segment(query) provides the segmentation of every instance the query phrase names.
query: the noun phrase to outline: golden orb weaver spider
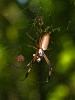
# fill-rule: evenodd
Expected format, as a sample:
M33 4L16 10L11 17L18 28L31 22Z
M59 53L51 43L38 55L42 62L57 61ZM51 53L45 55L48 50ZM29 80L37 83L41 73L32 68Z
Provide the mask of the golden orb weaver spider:
M27 74L26 72L25 78L27 78L32 68L32 65L35 61L40 62L43 57L44 57L44 58L46 61L48 65L49 69L49 75L46 81L47 83L53 70L52 68L49 60L44 52L46 50L47 50L49 43L50 37L50 33L46 33L39 41L38 47L40 48L37 48L33 46L28 45L30 46L28 47L31 47L35 49L36 49L36 53L34 55L33 53L33 58L30 62L30 63L27 64L27 68L29 66L31 67L29 68Z
M44 24L43 17L41 16L37 16L39 17L36 17L33 24L34 26L38 31L38 33L42 33L40 34L46 33L41 37L39 38L39 42L37 46L37 47L29 45L25 45L27 46L35 49L37 51L35 52L37 53L33 54L33 58L32 59L26 66L27 68L29 65L29 68L26 74L24 79L23 80L28 77L29 74L32 68L32 64L33 65L35 61L39 62L43 59L41 58L44 58L48 65L49 70L48 75L48 76L46 81L47 83L50 78L51 74L53 71L52 66L51 68L51 64L48 58L45 53L46 50L48 50L48 48L50 40L50 34L53 30L53 32L56 30L60 31L60 29L61 27L55 29L52 29L52 25L51 23L51 27L47 26L43 32ZM17 60L20 62L24 61L24 57L21 55L17 57ZM52 30L49 32L47 32L49 29L50 27ZM38 26L40 26L39 30L36 26L37 25ZM30 36L27 34L30 38L32 36ZM15 66L14 63L13 65Z

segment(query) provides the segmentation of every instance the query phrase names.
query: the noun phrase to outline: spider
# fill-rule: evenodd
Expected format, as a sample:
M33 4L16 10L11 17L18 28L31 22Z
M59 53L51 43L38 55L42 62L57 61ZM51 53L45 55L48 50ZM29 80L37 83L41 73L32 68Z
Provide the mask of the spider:
M38 48L33 46L28 45L28 46L33 48L37 51L35 52L37 53L33 54L33 58L30 62L30 63L27 64L27 67L30 66L27 73L26 72L25 78L27 78L32 68L32 66L35 61L40 62L43 57L44 57L44 58L48 65L49 71L49 75L46 81L47 83L50 78L51 74L53 70L51 66L51 64L49 60L44 51L48 49L48 47L50 39L50 33L46 33L43 37L39 39Z
M29 65L29 68L26 74L24 79L23 80L28 77L29 73L31 72L32 66L33 65L35 61L40 62L41 62L42 58L44 58L47 63L48 67L49 70L48 75L46 82L48 82L53 71L53 67L52 69L51 64L48 58L45 53L46 50L48 50L48 48L50 40L50 34L53 30L54 33L55 30L59 30L61 28L52 29L51 31L47 31L51 28L52 28L52 24L50 28L48 25L45 29L46 30L43 30L44 26L43 16L42 18L42 16L38 16L34 21L34 23L33 24L36 29L36 31L37 29L39 34L42 33L40 34L46 33L44 35L39 38L39 42L37 46L37 47L29 45L25 45L27 46L35 49L37 51L35 52L37 53L33 54L33 58L32 59L26 66L27 68ZM23 56L19 56L17 59L19 59L17 60L21 62L22 61L24 61L24 60ZM37 28L39 25L40 28L39 29ZM30 37L31 37L32 40L32 37L28 35Z
M34 21L33 25L35 26L38 31L39 35L41 32L41 34L46 33L41 37L39 38L39 42L37 46L37 47L29 45L26 46L31 47L35 49L36 51L35 55L34 53L33 56L32 60L28 63L26 67L30 66L29 67L29 68L26 74L24 79L27 78L32 68L32 64L33 65L35 61L40 62L42 59L43 57L47 63L48 67L49 70L48 75L46 82L48 82L53 71L53 67L52 69L51 64L48 58L45 53L46 50L48 50L48 48L50 40L50 36L51 30L50 32L46 32L50 29L49 28L52 28L52 24L51 27L47 26L45 30L43 32L44 24L43 17L42 16L38 16ZM53 33L55 30L61 31L60 30L61 27L54 29L52 29ZM36 26L36 25L40 27L39 31L37 27ZM34 40L34 39L33 38L33 40Z

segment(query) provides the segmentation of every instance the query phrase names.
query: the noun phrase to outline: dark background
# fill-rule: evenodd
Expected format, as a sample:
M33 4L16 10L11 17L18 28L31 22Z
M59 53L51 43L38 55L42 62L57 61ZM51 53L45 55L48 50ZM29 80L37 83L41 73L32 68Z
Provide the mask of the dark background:
M0 0L0 100L75 100L75 0ZM45 24L44 31L47 26L51 26L51 19L52 21L52 27L53 29L61 27L60 30L57 30L53 32L51 32L51 37L49 47L52 50L45 51L46 54L49 59L54 70L54 72L51 77L48 83L44 83L48 75L48 68L47 64L43 58L39 64L38 62L34 62L32 70L28 78L23 81L19 80L23 79L28 69L24 69L25 65L27 65L33 57L33 54L37 51L32 48L27 47L24 45L32 45L36 46L36 44L34 40L38 41L38 37L40 37L39 33L38 35L38 30L33 27L33 25L34 19L38 16L42 16L44 20L44 26ZM25 61L23 62L19 62L18 63L17 58L19 55L23 55L25 57ZM35 39L33 40L26 34L28 34ZM21 69L15 67L15 66L12 65L14 64L17 66L21 67ZM52 16L50 18L49 14L50 15ZM39 28L38 24L37 27Z

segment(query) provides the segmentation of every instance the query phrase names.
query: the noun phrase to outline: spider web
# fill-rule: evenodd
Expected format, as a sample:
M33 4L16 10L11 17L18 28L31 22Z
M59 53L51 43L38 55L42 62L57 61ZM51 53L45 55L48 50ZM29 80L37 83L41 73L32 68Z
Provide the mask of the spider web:
M62 0L24 0L10 0L13 1L6 4L6 2L2 9L0 19L0 83L1 81L0 86L1 87L1 82L3 87L3 80L4 82L4 87L6 90L5 84L8 85L7 92L8 93L9 93L11 89L12 92L11 86L11 84L14 89L17 84L18 91L16 88L16 91L20 92L19 97L21 96L22 98L24 91L24 95L27 94L27 95L35 89L35 83L37 87L36 91L39 90L40 90L41 97L44 97L40 100L45 100L46 96L52 96L52 94L56 94L56 87L61 84L64 84L68 86L69 74L61 75L55 71L56 65L55 65L57 60L56 57L58 53L62 47L60 44L61 36L69 36L73 37L74 42L75 40L75 33L74 35L75 31L71 31L71 34L65 35L66 34L65 27L67 27L67 25L69 29L68 21L69 21L71 17L69 11L67 14L66 12L67 10L65 11L66 7ZM42 16L44 20L45 25L44 29L45 28L52 25L53 29L58 28L62 26L64 26L64 29L61 29L58 33L57 31L53 32L52 31L51 38L49 48L53 48L49 51L47 51L45 52L51 63L53 70L54 68L55 73L51 75L51 78L47 85L45 82L48 76L48 66L44 59L39 63L36 61L33 65L32 69L28 77L25 81L19 81L23 79L26 74L28 70L28 68L25 68L28 63L32 60L33 56L36 52L37 51L32 48L26 47L26 45L32 45L36 47L40 36L38 33L38 29L36 29L34 26L34 21L37 17L38 16ZM23 55L25 60L23 62L19 62L17 59L18 56L22 55ZM37 26L37 28L40 28L39 25L35 25ZM69 0L64 0L64 2L68 1ZM75 29L74 25L73 23L73 28ZM56 97L56 95L53 95L53 97ZM14 91L15 95L17 92ZM52 16L52 21L51 23L51 18ZM61 90L63 88L60 88L60 92ZM58 6L61 5L61 7ZM68 9L70 9L69 6ZM10 93L9 96L11 96ZM14 64L15 66L12 65ZM60 67L62 66L57 66ZM1 80L2 77L2 82Z
M9 69L11 68L14 69L14 66L11 64L13 63L17 66L19 66L23 68L29 63L32 58L32 56L36 51L31 48L26 47L26 45L32 45L36 46L38 40L37 35L38 37L37 31L33 25L34 19L38 16L43 16L44 18L45 24L46 22L45 26L47 26L47 23L49 27L51 25L50 16L51 15L53 15L55 11L56 6L56 2L52 0L36 0L38 1L34 0L30 0L25 2L25 4L19 0L16 2L18 2L17 4L14 2L12 2L9 4L7 6L3 11L2 14L4 18L2 22L3 24L4 22L6 26L3 27L5 27L5 31L3 30L1 30L5 33L3 35L3 32L0 36L1 40L0 51L2 53L1 57L1 61L4 61L2 62L1 63L2 68L5 68L5 66L10 66ZM49 71L43 67L43 68L44 69L40 68L40 65L39 63L38 66L37 65L37 63L33 66L36 67L38 67L39 66L39 71L38 68L36 68L34 69L38 72L36 73L40 73L40 69L41 70L42 74L43 75L39 77L43 77L39 79L38 80L42 81L40 80L44 79L44 76L47 76L47 72ZM25 61L20 63L20 62L17 61L17 57L20 55L23 55L25 57ZM52 22L53 25L57 25L56 24ZM24 69L24 72L22 76L24 75L25 71ZM54 27L60 27L58 26L60 25L56 26ZM34 74L36 74L35 71ZM44 61L43 59L43 61L42 64ZM50 54L49 56L51 56ZM47 67L46 65L45 67ZM46 73L46 75L44 74ZM44 70L45 69L45 72Z

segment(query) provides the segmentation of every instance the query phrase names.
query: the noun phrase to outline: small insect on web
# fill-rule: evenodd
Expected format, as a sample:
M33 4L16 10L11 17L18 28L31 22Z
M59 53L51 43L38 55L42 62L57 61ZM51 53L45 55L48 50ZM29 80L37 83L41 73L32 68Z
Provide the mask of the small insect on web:
M25 59L23 55L19 55L17 58L17 61L20 62L24 61Z
M16 59L17 62L24 62L25 61L25 57L23 55L19 55ZM17 68L21 69L23 68L19 67L12 63L12 65L16 67ZM23 69L25 69L26 66L25 65Z
M57 30L61 28L52 29L52 24L51 27L47 26L44 30L44 24L43 17L41 16L37 16L35 19L33 24L36 29L38 34L42 33L41 34L40 38L39 36L39 41L37 45L37 47L29 45L25 45L28 47L32 48L36 50L36 52L37 53L33 54L33 58L32 59L26 66L26 68L29 67L29 68L26 74L24 79L23 80L28 77L29 73L31 72L32 66L35 62L35 61L40 62L42 59L43 57L47 63L49 72L48 71L48 76L46 82L48 82L53 71L53 67L52 69L51 64L48 58L45 53L46 50L48 50L48 48L50 40L50 34L53 30L53 33L56 29ZM21 55L17 57L17 60L20 62L24 61L24 57ZM33 38L29 35L27 36L31 37L31 39ZM50 32L49 30L50 28Z

